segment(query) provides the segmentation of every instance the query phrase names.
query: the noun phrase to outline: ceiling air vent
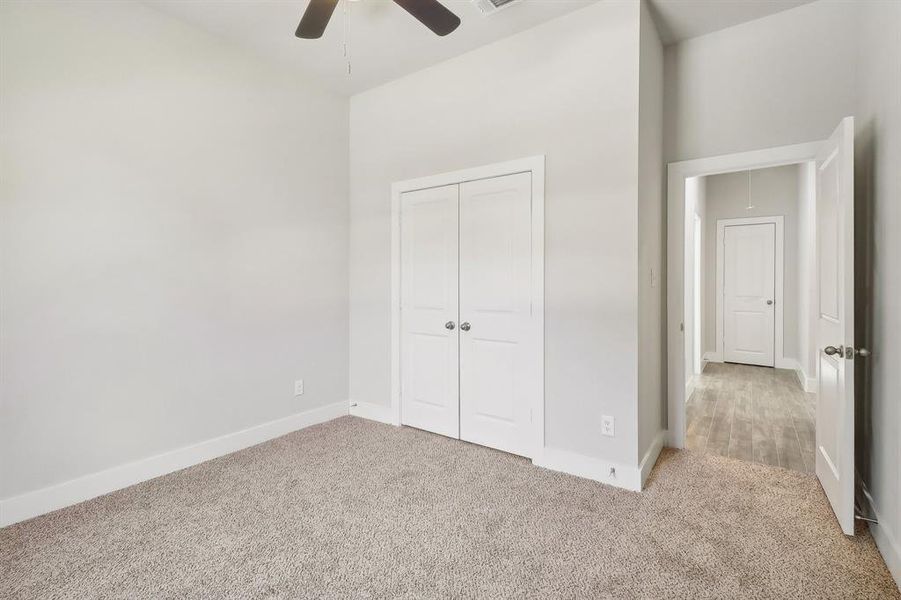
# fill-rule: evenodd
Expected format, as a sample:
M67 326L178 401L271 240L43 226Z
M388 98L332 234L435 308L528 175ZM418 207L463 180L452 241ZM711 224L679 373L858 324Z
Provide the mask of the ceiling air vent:
M483 14L490 15L521 1L522 0L473 0Z

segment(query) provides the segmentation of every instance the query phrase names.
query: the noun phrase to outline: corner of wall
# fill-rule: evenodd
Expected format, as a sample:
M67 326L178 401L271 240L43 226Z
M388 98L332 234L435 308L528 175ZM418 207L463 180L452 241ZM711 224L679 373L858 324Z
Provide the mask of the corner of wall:
M639 25L638 123L637 242L637 273L638 317L636 325L638 334L637 403L638 434L635 449L635 460L640 466L647 461L648 455L662 440L665 410L665 335L664 178L662 125L663 121L663 47L646 0L641 0L640 4ZM642 482L645 475L642 468Z

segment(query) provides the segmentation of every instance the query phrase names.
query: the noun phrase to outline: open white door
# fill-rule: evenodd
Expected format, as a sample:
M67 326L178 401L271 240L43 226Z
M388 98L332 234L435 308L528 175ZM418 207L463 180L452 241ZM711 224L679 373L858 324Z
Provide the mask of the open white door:
M458 364L459 338L457 329L458 301L458 185L441 187L405 193L401 197L401 242L402 264L401 303L401 348L402 364L401 395L402 401L401 420L403 424L455 438L459 437L459 401Z
M818 352L818 398L816 414L816 473L844 533L852 536L854 532L854 356L854 266L853 147L854 127L852 117L844 118L816 159L817 177L816 226L819 302L817 317L816 337Z

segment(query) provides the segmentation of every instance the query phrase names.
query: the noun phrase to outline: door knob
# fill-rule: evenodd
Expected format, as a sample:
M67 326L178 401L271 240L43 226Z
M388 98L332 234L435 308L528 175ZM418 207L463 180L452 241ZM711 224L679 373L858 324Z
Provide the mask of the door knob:
M833 346L828 346L824 349L824 353L831 356L836 355L840 357L844 357L844 348L845 347L841 346L837 348Z
M869 350L865 348L860 348L856 349L852 347L846 347L845 350L845 358L852 361L855 357L868 358L871 354Z
M445 328L449 330L454 330L455 328L455 324L453 321L449 321L445 324Z
M471 328L471 326L469 322L463 322L460 327L462 331L469 331Z
M768 305L773 305L773 300L767 300L766 303Z

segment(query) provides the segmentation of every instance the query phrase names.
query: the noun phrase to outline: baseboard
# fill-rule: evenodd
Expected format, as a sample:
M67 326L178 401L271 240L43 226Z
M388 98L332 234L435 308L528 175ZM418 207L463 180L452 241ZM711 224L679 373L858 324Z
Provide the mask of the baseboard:
M798 381L800 386L801 386L802 390L806 390L806 385L807 377L799 363L794 370Z
M702 359L708 362L720 363L724 362L723 357L720 353L716 352L705 352Z
M805 391L809 393L817 393L818 387L817 379L814 377L808 377L806 381L805 387Z
M869 529L884 560L897 586L901 589L901 546L895 533L884 519L877 505L864 484L862 490L868 501L874 517L878 524L870 524Z
M655 437L651 445L645 454L639 466L641 489L644 489L647 480L663 448L666 435L666 431L661 430Z
M795 363L795 373L800 385L805 392L812 393L816 393L817 385L817 381L815 377L809 377L799 363Z
M684 395L685 403L689 401L696 387L696 376L692 376L686 383L685 390L685 397Z
M391 407L367 402L361 402L351 401L349 410L349 414L362 418L388 424L394 424Z
M620 464L568 451L549 448L545 448L540 456L532 460L534 465L551 470L565 473L636 492L641 491L642 480L640 471L638 467L630 467ZM610 474L613 468L614 473Z
M870 525L870 531L883 558L897 586L901 589L901 549L896 538L887 526L878 524L876 525ZM880 517L877 512L877 519Z
M664 438L664 446L669 448L680 449L685 445L683 440L683 445L680 445L673 430L668 429L663 432Z
M338 402L296 414L165 453L112 468L0 501L0 528L79 503L114 491L238 451L313 425L334 419L348 414L347 402Z
M796 370L800 369L800 365L795 359L791 358L781 357L783 358L776 358L774 362L774 368L781 369Z

